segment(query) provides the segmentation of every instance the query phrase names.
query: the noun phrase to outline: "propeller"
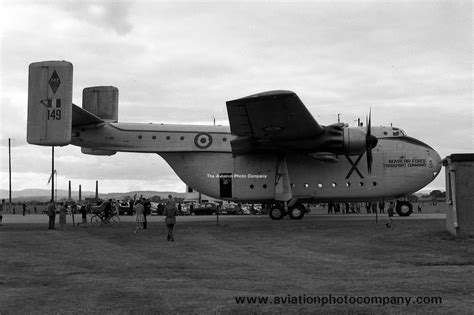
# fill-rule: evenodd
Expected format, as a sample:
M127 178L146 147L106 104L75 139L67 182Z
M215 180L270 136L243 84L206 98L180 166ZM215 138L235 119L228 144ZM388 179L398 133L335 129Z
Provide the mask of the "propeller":
M369 111L369 115L366 119L366 149L367 163L367 167L369 175L371 174L371 169L373 160L372 153L372 149L376 147L378 140L375 136L371 135L371 108Z

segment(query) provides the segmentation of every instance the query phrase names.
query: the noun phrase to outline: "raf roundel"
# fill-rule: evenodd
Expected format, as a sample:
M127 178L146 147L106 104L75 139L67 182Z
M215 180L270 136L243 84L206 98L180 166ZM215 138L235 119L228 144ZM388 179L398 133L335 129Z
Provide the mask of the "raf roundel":
M201 149L205 149L211 146L212 142L212 136L208 133L199 133L195 136L194 141L195 145L199 148Z

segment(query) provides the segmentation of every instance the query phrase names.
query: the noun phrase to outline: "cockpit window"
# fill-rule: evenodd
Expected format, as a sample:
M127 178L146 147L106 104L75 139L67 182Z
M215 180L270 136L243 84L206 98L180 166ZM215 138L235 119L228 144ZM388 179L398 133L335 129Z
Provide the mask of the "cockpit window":
M405 132L402 130L398 128L392 128L393 134L393 136L406 136Z

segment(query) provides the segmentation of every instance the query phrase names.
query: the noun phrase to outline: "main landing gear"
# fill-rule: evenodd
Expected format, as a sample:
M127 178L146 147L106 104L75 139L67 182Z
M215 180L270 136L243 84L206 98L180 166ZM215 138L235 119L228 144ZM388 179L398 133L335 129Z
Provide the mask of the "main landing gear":
M411 203L407 201L397 201L395 209L398 215L401 216L409 216L413 211L413 207Z
M283 203L273 203L269 205L268 204L269 209L268 213L269 213L270 218L274 220L280 220L286 215L288 215L291 219L295 220L299 220L303 218L306 212L308 212L306 208L303 204L297 203L295 205L287 207L286 211Z

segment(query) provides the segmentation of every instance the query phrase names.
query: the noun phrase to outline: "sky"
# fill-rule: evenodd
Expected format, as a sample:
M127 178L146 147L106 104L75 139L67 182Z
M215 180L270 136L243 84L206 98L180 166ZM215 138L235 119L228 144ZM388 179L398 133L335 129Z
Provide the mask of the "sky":
M354 126L358 117L364 119L371 108L373 126L394 124L409 135L429 144L443 157L455 153L474 153L473 67L472 1L225 1L8 1L1 1L0 123L1 176L0 189L8 189L8 139L11 138L12 173L12 190L35 188L49 189L48 181L51 171L51 148L31 145L26 142L28 64L48 60L67 60L74 64L73 103L81 105L83 87L111 84L119 89L119 121L197 124L212 124L215 116L217 124L228 125L225 101L264 91L281 89L294 91L320 124L327 125L337 122L338 113L342 121ZM102 193L140 190L185 191L185 186L161 157L153 154L121 153L108 157L83 155L78 147L66 146L54 149L58 188L67 189L69 179L74 189L94 191L97 179ZM444 189L444 171L426 189Z

